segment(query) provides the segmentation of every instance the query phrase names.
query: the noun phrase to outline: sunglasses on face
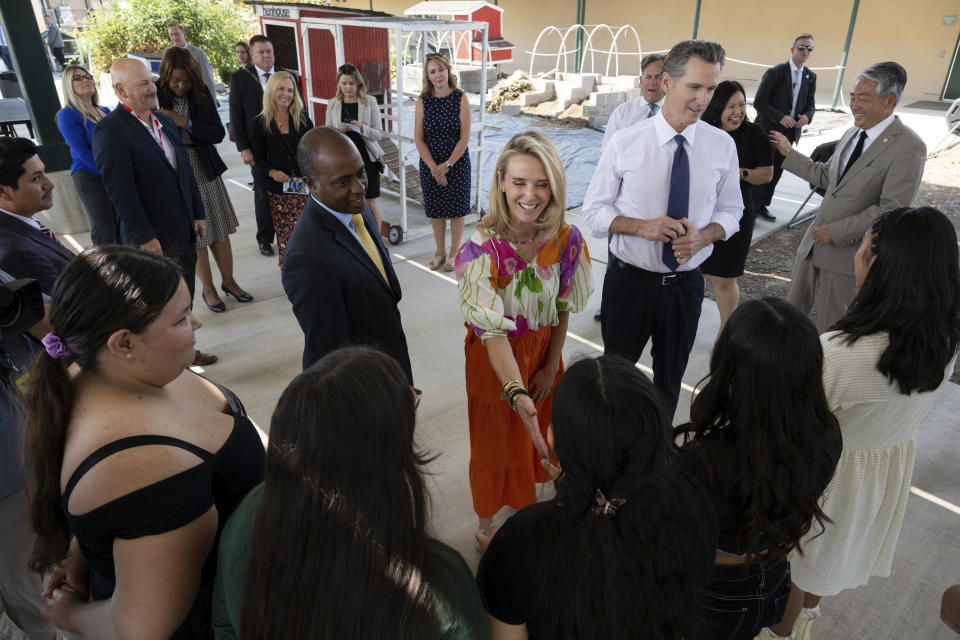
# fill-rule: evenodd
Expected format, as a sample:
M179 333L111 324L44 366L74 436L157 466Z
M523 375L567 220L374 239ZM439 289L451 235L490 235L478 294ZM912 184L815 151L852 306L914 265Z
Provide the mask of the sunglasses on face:
M804 51L813 51L814 47L813 45L796 45L795 48L799 51L803 52Z
M89 74L74 74L72 78L72 82L91 80L89 81L95 80L93 76Z

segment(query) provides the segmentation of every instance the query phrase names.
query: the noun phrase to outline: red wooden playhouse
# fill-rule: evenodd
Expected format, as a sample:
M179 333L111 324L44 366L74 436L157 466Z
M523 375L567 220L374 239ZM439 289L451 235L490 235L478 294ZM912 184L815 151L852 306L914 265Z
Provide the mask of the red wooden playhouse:
M513 44L505 40L502 35L503 8L485 1L468 0L464 1L442 1L435 0L422 2L404 11L404 16L470 22L484 22L488 24L488 53L487 62L495 64L512 62ZM482 58L482 35L477 31L471 32L458 32L454 38L453 57L455 63L478 64Z

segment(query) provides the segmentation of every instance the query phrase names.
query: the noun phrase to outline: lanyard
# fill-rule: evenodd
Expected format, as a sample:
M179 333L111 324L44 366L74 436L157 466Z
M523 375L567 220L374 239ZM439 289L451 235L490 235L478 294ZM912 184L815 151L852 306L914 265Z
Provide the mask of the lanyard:
M153 127L126 105L121 103L124 109L133 115L148 128L151 134L156 140L160 147L162 152L165 152L162 136L161 125L158 119L156 122L156 134L154 134ZM151 122L156 119L151 112Z

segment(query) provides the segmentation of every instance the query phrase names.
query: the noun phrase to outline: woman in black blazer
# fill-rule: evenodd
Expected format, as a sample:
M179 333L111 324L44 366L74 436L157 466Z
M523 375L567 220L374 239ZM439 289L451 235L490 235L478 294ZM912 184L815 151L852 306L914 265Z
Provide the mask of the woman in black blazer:
M196 273L202 284L202 299L209 309L217 313L225 311L226 307L214 286L207 246L213 255L222 278L221 288L228 295L232 295L239 302L249 302L253 298L234 280L233 259L229 235L236 231L238 223L232 204L221 177L227 168L213 145L222 141L225 133L212 96L203 81L199 66L193 54L185 48L171 47L163 54L157 88L159 112L171 118L179 129L199 189L206 214L207 230L205 237L198 239Z
M249 133L256 166L268 177L270 211L277 237L279 260L281 266L286 245L307 199L306 187L302 185L303 173L297 164L296 151L301 138L314 126L307 114L293 77L289 72L279 71L270 76L263 94L263 108Z

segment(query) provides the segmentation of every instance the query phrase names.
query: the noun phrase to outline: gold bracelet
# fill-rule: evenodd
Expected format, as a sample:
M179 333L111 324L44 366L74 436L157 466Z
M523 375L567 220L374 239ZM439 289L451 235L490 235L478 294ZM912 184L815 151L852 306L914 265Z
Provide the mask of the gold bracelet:
M508 399L509 394L512 389L523 386L521 380L510 380L502 384L501 393L501 399L506 400Z

